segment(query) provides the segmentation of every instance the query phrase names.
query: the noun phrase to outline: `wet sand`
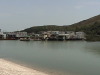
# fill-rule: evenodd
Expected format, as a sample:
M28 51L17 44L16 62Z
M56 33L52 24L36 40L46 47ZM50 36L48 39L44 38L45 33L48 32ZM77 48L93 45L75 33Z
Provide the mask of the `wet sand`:
M0 75L50 75L39 71L37 71L33 69L28 68L14 63L4 59L0 59Z

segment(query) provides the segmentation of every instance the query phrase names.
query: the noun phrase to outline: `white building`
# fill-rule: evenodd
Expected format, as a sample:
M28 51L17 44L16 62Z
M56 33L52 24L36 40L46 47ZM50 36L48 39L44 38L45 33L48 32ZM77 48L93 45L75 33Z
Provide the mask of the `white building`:
M63 31L47 31L47 33L54 34L65 34L65 32Z
M74 39L75 37L76 36L74 31L66 31L65 34L69 34L70 35L66 38L69 39Z
M2 31L1 33L1 28L0 30L0 39L6 39L6 33L5 35Z
M58 40L59 39L65 40L69 38L69 34L59 34L58 36Z
M85 39L85 33L83 32L76 32L76 37L80 39Z

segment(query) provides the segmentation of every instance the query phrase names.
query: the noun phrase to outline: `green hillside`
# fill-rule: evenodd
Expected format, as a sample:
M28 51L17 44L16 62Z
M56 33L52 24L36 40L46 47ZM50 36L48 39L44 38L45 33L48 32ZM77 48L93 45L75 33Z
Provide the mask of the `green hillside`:
M25 31L29 33L33 32L37 33L41 31L65 31L67 27L66 26L62 26L52 25L46 25L42 26L36 26L28 28L22 31Z
M79 31L83 31L87 34L89 34L100 35L100 29L99 31L100 27L100 15L93 17L89 19L79 22L69 26L68 27L69 30Z
M100 15L96 16L91 18L77 23L69 26L68 27L69 30L78 31L82 31L86 33L88 35L86 36L87 40L100 41Z
M86 20L84 20L80 22L70 25L60 26L55 25L51 25L37 26L31 27L24 30L21 31L25 31L29 33L33 32L37 33L41 31L82 31L86 33L87 35L87 39L100 40L100 15L97 15L97 16L90 18Z

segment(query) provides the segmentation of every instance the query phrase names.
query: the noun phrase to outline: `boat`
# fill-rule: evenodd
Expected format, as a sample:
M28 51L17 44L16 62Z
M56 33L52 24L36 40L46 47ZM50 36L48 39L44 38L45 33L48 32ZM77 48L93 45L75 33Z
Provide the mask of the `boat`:
M34 41L41 41L41 39L34 39Z
M30 39L28 38L20 38L20 41L30 41Z

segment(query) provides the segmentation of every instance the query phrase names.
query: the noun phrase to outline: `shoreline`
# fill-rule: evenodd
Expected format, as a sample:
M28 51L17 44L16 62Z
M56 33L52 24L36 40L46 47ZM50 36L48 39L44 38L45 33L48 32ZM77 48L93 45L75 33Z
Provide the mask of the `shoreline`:
M37 71L37 70L26 67L20 65L7 60L0 58L0 75L50 75L39 71Z
M58 71L46 69L39 68L41 67L38 68L34 66L35 67L30 67L30 66L20 62L16 62L16 61L3 58L0 58L0 75L66 75L66 73L65 73ZM67 72L67 74L68 75L78 75L76 74L72 74Z

